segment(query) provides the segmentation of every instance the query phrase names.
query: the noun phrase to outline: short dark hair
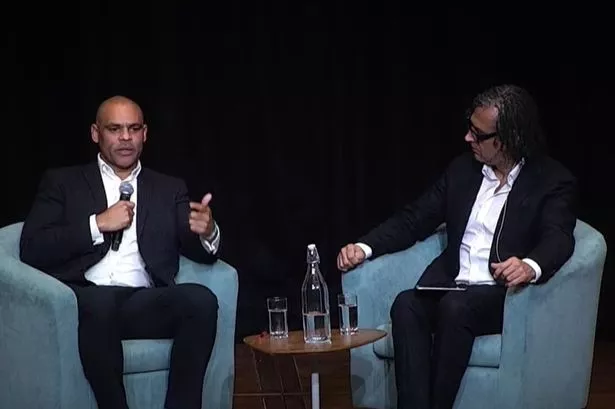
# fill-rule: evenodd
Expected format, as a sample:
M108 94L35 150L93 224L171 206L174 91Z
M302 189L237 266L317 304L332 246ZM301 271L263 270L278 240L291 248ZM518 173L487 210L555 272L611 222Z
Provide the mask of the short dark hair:
M527 90L515 85L506 84L492 87L474 97L470 110L470 114L478 107L495 107L498 112L496 128L497 133L496 137L502 143L504 152L516 162L524 158L530 158L541 153L545 148L545 139L541 124L537 105L534 99Z

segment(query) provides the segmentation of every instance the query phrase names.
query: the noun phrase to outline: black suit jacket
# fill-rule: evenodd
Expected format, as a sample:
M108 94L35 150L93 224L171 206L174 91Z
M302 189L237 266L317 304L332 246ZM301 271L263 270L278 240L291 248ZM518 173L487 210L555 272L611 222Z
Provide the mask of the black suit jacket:
M502 212L496 226L495 233L501 228L498 250L501 262L513 256L532 259L540 266L542 273L537 283L547 282L571 255L575 244L573 233L576 222L577 194L576 178L562 165L550 157L543 156L526 161L508 196L506 215L502 224ZM440 224L447 223L447 249L428 266L419 281L420 285L432 285L452 283L459 272L459 253L461 241L474 203L483 179L482 164L476 161L472 154L463 154L453 160L439 180L412 204L408 205L359 240L372 248L373 257L402 250L430 236ZM494 238L489 263L498 261L495 249L496 238Z
M43 176L33 205L25 221L20 242L20 254L22 261L53 276L66 283L90 285L83 275L87 270L102 259L109 250L111 242L111 234L104 234L104 243L96 246L92 243L89 221L90 215L99 213L107 209L108 205L98 164L94 162L86 165L49 170ZM138 175L136 224L139 249L147 270L156 286L172 285L179 266L180 252L197 262L211 263L218 259L203 248L198 235L189 230L189 199L186 186L182 180L159 173L144 167Z

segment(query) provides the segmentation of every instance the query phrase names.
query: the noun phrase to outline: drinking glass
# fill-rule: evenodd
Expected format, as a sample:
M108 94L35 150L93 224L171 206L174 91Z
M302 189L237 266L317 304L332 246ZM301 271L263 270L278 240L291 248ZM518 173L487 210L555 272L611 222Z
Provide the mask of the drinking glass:
M344 335L353 334L358 331L358 308L357 295L352 293L344 293L338 295L338 302L340 326L340 333Z
M267 303L269 318L269 332L272 338L284 338L288 337L287 308L287 297L271 297L267 299Z

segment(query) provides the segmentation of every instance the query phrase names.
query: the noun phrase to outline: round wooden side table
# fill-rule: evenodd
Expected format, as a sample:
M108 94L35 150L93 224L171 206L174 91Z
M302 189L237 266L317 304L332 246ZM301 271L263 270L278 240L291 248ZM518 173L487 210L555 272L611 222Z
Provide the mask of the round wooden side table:
M269 334L265 333L250 336L243 338L245 343L256 350L270 355L291 354L316 354L346 350L362 346L379 340L387 335L385 331L374 329L364 329L360 328L357 332L351 335L343 335L337 330L333 329L331 342L327 343L317 344L305 343L302 330L290 331L287 338L273 338ZM311 383L312 409L320 409L320 401L319 374L316 371L311 374Z

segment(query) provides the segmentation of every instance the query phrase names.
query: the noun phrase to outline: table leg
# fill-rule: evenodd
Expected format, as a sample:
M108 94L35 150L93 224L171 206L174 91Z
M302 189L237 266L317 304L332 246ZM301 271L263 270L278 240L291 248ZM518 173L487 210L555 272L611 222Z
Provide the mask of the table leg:
M311 374L311 395L312 409L318 409L320 408L320 404L319 381L319 373L315 372Z

